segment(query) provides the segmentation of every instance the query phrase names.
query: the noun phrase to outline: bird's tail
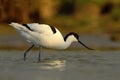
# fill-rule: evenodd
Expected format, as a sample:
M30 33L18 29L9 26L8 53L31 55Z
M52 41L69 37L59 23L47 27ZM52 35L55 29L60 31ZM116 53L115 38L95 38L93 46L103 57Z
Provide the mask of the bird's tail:
M13 22L9 24L11 26L15 28L16 29L22 31L20 30L25 31L27 30L25 27L18 23Z

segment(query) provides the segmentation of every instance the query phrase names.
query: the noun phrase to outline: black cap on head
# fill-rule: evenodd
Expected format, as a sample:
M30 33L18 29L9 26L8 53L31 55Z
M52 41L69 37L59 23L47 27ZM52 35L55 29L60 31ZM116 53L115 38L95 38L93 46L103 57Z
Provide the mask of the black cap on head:
M77 33L72 32L68 33L64 38L64 41L66 41L69 36L72 35L78 40L79 40L79 37Z

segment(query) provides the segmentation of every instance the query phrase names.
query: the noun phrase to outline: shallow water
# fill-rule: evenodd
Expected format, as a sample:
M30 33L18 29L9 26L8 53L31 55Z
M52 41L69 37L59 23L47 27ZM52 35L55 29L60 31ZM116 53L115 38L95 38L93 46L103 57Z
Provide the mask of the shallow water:
M9 50L11 51L0 51L0 80L119 80L120 78L120 51L88 51L90 50L82 51L74 51L76 50L70 51L57 51L45 50L43 54L42 55L42 61L40 62L37 61L38 52L37 51L33 51L29 52L27 57L27 61L24 62L23 59L23 52L25 51L15 51Z

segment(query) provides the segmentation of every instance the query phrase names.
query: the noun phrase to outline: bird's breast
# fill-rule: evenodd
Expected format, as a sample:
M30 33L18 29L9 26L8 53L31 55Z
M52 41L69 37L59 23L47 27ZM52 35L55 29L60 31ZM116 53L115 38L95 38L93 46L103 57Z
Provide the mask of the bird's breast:
M65 45L66 46L64 41L63 38L59 37L54 37L56 36L52 37L54 36L43 36L45 37L41 37L37 40L39 40L38 44L42 46L47 48L58 49L65 49Z

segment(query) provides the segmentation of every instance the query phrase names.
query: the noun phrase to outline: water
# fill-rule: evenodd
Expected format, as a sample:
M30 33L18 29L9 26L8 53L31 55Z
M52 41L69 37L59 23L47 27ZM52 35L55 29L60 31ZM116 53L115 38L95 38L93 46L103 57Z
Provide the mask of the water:
M0 51L0 80L119 80L120 78L120 51L88 51L90 50L82 51L77 50L65 51L57 51L45 50L43 54L42 55L42 61L40 62L37 61L38 52L36 51L31 51L29 54L28 52L27 61L24 62L23 59L23 51L15 51L9 50L11 51Z

